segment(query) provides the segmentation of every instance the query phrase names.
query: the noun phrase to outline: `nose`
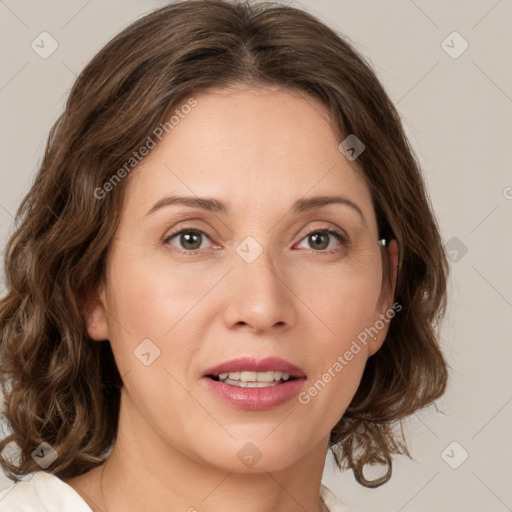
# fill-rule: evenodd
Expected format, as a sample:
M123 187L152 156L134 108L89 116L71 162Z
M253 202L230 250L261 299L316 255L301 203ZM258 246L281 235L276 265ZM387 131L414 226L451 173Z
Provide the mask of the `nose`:
M255 261L248 263L241 258L235 263L235 267L229 274L227 288L227 298L223 315L225 324L230 329L247 330L259 334L290 329L297 321L296 305L298 300L293 292L292 285L285 269L279 268L264 251Z

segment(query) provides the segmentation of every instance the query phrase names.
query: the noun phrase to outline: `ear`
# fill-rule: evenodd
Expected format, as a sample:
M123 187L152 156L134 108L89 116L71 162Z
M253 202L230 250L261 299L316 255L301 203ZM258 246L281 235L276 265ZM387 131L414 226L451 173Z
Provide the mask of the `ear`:
M374 330L379 332L374 333L375 339L371 339L369 344L368 357L377 352L383 344L386 337L391 319L395 315L394 302L398 271L398 245L395 239L392 239L386 249L388 257L383 259L387 262L387 271L384 275L381 292L375 313L374 322Z
M87 331L91 338L96 341L101 341L109 339L109 333L107 307L105 296L105 291L104 286L102 283L97 287L87 292L85 307L85 319Z
M398 270L398 262L399 258L397 241L392 238L387 248L387 259L388 263L387 276L387 283L383 283L383 293L385 294L384 301L386 304L386 310L392 307L396 289Z

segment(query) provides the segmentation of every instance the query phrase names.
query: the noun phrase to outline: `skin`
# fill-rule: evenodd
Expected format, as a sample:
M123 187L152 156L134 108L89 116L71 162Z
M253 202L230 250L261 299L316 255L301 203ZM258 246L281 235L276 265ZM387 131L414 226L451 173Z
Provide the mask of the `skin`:
M120 224L109 253L105 277L90 298L87 317L88 332L93 340L109 339L123 380L118 440L107 463L67 482L84 497L93 510L110 511L171 510L241 512L321 510L319 491L330 431L344 413L358 387L367 358L381 347L386 335L388 324L305 406L295 398L268 411L240 410L224 403L209 392L200 379L205 369L234 358L278 356L298 366L307 374L306 390L348 349L357 335L392 307L398 251L395 240L384 249L377 244L379 233L369 189L343 154L325 108L316 100L284 89L236 87L196 95L198 104L130 175ZM217 198L229 204L229 215L178 205L168 206L146 215L156 201L171 194ZM300 214L290 214L291 203L306 196L341 194L360 207L363 217L346 205L332 204ZM204 231L198 254L187 255L186 240L168 237L184 227ZM134 349L147 337L160 349L160 356L147 367L134 356ZM254 237L264 251L253 263L247 263L235 249L248 236ZM348 244L326 235L321 249L315 247L308 232L331 228L349 236ZM262 458L250 469L236 455L248 441L257 447ZM386 252L391 281L383 283L383 256Z

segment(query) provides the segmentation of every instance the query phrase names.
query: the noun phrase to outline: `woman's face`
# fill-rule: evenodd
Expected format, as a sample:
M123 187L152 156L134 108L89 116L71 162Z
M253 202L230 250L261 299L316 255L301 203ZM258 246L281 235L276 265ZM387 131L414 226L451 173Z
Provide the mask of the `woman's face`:
M238 89L219 90L195 96L198 105L188 111L129 176L121 221L109 254L104 282L98 291L99 303L89 309L88 332L95 340L109 339L124 383L119 431L137 433L138 449L161 454L178 454L232 471L270 471L284 468L320 448L325 451L330 431L345 411L357 389L367 358L378 349L385 337L388 323L381 320L392 304L391 295L382 293L382 254L387 250L396 266L396 252L378 245L379 234L369 190L341 151L324 107L314 99L278 89ZM375 340L364 330L381 324ZM320 197L339 198L335 200L312 200Z

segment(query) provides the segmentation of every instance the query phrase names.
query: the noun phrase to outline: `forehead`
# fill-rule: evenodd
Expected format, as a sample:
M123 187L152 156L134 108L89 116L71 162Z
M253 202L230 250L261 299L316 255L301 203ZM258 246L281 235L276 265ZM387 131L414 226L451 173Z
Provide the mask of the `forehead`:
M126 198L132 209L143 208L167 194L175 194L217 197L236 208L263 215L279 205L290 205L302 197L326 194L342 194L358 203L368 219L374 216L370 193L363 179L356 170L355 163L348 161L338 148L340 141L333 127L328 111L317 99L290 90L246 87L213 90L194 96L197 104L194 108L181 111L178 104L173 112L179 111L172 129L138 166L132 175Z

